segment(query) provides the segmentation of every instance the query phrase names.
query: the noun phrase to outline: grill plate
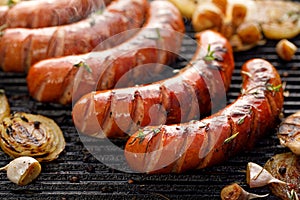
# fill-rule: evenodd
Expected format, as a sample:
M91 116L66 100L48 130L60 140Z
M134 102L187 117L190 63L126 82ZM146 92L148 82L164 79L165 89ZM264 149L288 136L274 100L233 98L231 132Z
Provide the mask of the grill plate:
M263 165L273 154L288 151L281 147L276 137L275 132L271 132L268 136L260 141L253 150L241 153L224 164L207 169L196 171L192 171L182 174L152 175L124 173L107 167L92 156L84 147L73 125L71 117L71 106L63 106L55 104L43 104L35 101L29 97L26 85L25 75L0 72L0 88L5 89L12 111L20 111L41 114L54 119L62 129L67 143L65 150L55 162L42 164L42 172L36 181L29 185L21 187L14 184L7 180L5 173L0 173L0 199L7 199L76 199L181 199L219 199L219 193L224 186L233 182L240 183L246 190L262 194L269 193L269 188L249 189L246 183L245 171L247 163L251 161ZM231 87L228 93L228 103L232 102L239 94L241 81L240 70L241 65L247 60L256 57L262 57L271 62L278 70L282 77L282 81L286 83L286 90L290 94L285 98L284 109L284 115L286 116L300 110L299 92L300 86L300 57L299 50L292 62L285 62L279 59L275 51L276 41L268 41L265 46L255 48L249 51L235 54L236 68L233 75ZM184 40L182 54L190 59L196 48ZM1 151L0 156L0 165L6 165L11 159ZM194 37L190 24L187 23L187 35ZM292 40L300 48L300 36ZM186 62L178 60L176 67L183 67ZM267 199L276 199L273 195Z

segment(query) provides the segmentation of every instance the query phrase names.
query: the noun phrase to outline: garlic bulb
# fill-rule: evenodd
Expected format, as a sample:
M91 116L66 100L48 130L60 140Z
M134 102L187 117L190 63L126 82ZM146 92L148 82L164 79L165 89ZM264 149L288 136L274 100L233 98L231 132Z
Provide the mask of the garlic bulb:
M35 159L31 157L25 156L14 159L14 160L9 163L9 164L2 168L0 168L0 170L6 170L8 179L14 183L23 186L28 184L38 177L41 171L41 166L39 162Z
M4 152L14 158L22 156L28 156L36 158L39 162L46 161L51 161L57 158L62 151L64 150L65 146L65 140L63 134L61 130L58 126L53 120L43 116L24 113L18 112L20 113L15 113L10 116L5 118L0 125L0 146Z

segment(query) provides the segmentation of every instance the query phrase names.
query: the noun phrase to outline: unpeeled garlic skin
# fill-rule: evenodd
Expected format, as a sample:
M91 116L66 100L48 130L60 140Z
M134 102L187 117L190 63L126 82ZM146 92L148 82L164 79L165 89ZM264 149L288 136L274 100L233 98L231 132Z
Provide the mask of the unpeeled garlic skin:
M15 159L8 164L6 169L7 171L7 176L10 181L19 185L26 185L34 180L39 175L41 171L41 167L38 161L31 157L23 156L25 157L20 157Z

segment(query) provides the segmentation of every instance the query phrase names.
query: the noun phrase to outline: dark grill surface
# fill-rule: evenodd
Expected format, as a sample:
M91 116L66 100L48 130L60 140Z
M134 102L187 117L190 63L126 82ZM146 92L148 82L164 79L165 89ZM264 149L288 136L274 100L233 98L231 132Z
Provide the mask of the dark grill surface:
M10 102L12 111L22 111L41 114L49 117L55 120L63 131L67 144L65 150L56 161L42 164L42 173L35 182L23 187L18 186L8 181L4 172L0 173L0 199L105 199L220 199L219 195L221 190L224 186L233 182L239 183L247 190L262 194L269 193L268 188L250 189L246 183L245 171L247 163L251 161L263 165L273 154L288 151L281 147L274 132L270 132L269 136L261 140L253 150L241 153L224 164L200 171L192 171L182 174L152 175L125 173L107 167L91 155L84 147L72 123L71 114L72 107L53 104L43 104L35 101L28 96L25 75L0 72L0 87L5 89ZM300 78L300 56L299 51L292 62L285 62L279 59L275 51L276 41L268 41L265 46L255 48L249 51L235 54L236 66L232 80L231 88L228 94L228 103L232 102L239 95L241 82L240 67L247 60L256 57L261 57L270 61L278 70L282 77L282 81L286 83L286 94L284 108L284 115L286 116L300 110ZM190 59L196 48L185 40L181 54ZM11 159L1 151L0 156L0 165L6 165ZM192 29L187 22L187 34L193 37ZM299 37L293 40L298 47L300 47ZM178 66L182 67L186 62L178 60ZM266 199L277 199L271 195Z

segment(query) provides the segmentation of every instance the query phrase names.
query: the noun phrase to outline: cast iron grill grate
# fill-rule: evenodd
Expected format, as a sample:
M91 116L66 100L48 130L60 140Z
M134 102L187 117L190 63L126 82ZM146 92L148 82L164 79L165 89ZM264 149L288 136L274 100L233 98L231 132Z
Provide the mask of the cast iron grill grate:
M65 150L55 162L42 164L43 169L41 174L34 183L23 187L17 186L7 180L5 173L0 173L0 199L30 198L28 199L91 199L95 198L108 199L219 199L219 193L224 186L233 182L238 182L247 190L256 192L261 194L270 192L266 187L254 190L247 187L245 173L245 167L248 161L264 164L272 155L285 151L279 144L273 131L267 138L260 140L254 149L240 154L222 165L199 171L193 171L182 174L150 175L124 173L107 167L92 156L84 147L73 125L71 117L71 106L64 106L53 104L44 104L34 101L28 96L25 75L0 72L0 88L5 89L12 111L21 111L45 115L55 120L60 126L64 133L67 144ZM270 61L278 70L282 77L282 81L286 83L286 95L284 107L284 115L286 116L300 110L300 78L300 56L299 51L292 62L285 62L278 59L275 50L276 41L268 41L265 46L255 48L249 51L235 54L236 68L233 75L231 88L228 94L228 103L233 101L239 95L241 82L240 67L247 60L256 57L261 57ZM191 58L195 48L188 41L184 41L182 53L187 58ZM1 151L0 156L0 165L5 165L11 159ZM187 34L192 37L194 36L191 26L187 24ZM185 61L178 60L176 67L181 67L185 65ZM299 37L292 41L300 48ZM273 195L267 199L276 199Z

